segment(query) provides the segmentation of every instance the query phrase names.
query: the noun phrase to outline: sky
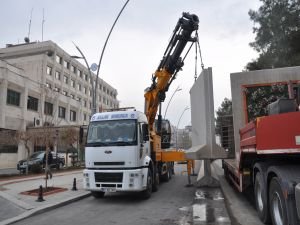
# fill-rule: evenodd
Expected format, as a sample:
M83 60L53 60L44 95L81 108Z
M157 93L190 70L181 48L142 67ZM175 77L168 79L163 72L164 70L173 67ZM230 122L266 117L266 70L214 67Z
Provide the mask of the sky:
M243 71L247 63L256 58L257 54L248 44L256 39L252 31L254 25L247 14L250 9L257 10L262 3L258 0L147 0L130 0L117 23L108 42L101 65L99 76L118 90L118 98L121 107L135 107L140 111L144 111L144 90L151 85L151 76L155 71L162 57L177 22L183 12L189 12L198 16L200 21L198 31L204 67L212 67L213 74L214 106L216 111L226 97L231 99L230 78L230 73ZM0 48L4 48L8 44L24 43L24 39L29 33L29 26L31 11L32 15L29 37L31 41L52 40L71 55L79 55L72 42L79 46L90 64L99 62L102 49L110 29L113 23L126 0L6 0L2 0L0 6ZM193 47L186 59L182 70L178 73L177 78L171 85L162 108L162 111L175 127L179 123L179 129L191 124L191 114L190 110L183 111L186 107L190 107L190 90L194 82L195 70L195 51ZM201 70L200 60L198 55L197 71L199 76ZM177 87L183 89L175 93L171 101L171 97ZM43 37L42 31L43 9L44 11L44 18ZM170 103L167 112L165 107Z

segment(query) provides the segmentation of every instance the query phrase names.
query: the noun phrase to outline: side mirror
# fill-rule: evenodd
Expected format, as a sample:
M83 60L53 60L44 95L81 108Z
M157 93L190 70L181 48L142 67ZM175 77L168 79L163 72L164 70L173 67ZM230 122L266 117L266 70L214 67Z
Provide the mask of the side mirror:
M149 141L149 137L148 124L143 124L142 127L143 136L143 140L144 142Z

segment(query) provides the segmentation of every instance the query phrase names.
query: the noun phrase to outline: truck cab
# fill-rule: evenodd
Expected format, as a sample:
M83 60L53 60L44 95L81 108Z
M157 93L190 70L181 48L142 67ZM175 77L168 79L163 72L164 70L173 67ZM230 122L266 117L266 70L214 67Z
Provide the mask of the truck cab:
M94 114L91 119L88 130L85 152L84 188L91 191L95 197L102 197L105 192L128 191L142 191L147 189L147 182L148 170L151 164L147 117L143 113L136 111L114 111Z

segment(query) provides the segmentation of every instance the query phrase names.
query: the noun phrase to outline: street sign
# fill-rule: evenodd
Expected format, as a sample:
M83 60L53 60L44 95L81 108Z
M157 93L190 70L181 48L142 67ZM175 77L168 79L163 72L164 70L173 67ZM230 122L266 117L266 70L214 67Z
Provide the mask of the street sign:
M94 72L97 70L98 66L96 63L93 63L90 67L90 69Z

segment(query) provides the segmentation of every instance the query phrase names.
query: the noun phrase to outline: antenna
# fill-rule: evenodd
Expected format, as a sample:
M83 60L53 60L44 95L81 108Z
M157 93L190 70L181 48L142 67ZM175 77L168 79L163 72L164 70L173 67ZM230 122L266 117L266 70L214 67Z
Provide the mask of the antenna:
M43 40L43 33L45 20L44 17L44 7L43 10L43 14L42 27L42 42Z
M32 7L30 16L29 27L28 36L24 38L25 42L28 43L30 42L30 37L31 23L32 17L33 9Z

